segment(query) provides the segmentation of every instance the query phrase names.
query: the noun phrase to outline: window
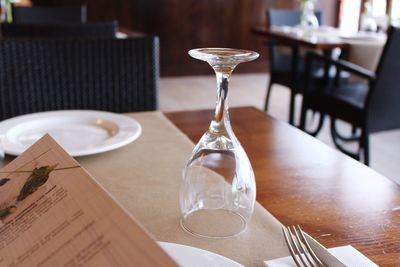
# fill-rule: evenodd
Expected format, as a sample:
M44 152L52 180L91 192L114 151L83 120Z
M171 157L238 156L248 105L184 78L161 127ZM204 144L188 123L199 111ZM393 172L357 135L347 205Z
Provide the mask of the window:
M372 15L375 17L379 17L386 16L387 5L387 1L385 0L372 0Z
M358 31L359 25L360 14L361 6L361 0L342 0L341 2L340 0L339 13L339 27L342 31L350 33Z
M389 15L391 19L391 22L393 25L400 26L400 0L392 0L391 5L391 7L389 11L390 13Z
M390 18L390 23L395 25L400 26L400 0L339 0L339 13L338 15L339 27L342 31L350 33L358 31L359 27L360 19L362 17L361 13L366 12L365 5L367 3L371 10L370 11L372 16L376 22L379 27L384 30L387 28Z

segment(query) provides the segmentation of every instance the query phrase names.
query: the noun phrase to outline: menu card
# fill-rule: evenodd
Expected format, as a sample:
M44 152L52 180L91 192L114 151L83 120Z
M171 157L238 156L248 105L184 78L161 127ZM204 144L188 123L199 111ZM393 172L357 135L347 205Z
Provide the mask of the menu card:
M61 266L65 267L86 266L177 266L175 262L166 254L140 225L137 221L126 212L113 199L94 179L49 136L45 135L21 155L0 171L0 266Z

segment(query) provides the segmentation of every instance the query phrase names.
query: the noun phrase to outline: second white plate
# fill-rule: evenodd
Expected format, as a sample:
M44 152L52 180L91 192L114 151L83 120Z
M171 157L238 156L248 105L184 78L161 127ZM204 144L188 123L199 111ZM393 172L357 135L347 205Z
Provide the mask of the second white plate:
M0 122L0 137L5 153L12 155L19 155L47 132L72 156L84 156L103 152L115 149L126 145L138 138L141 133L141 125L134 119L124 115L109 112L84 110L65 110L59 111L43 112L19 116Z
M242 267L244 266L234 261L215 253L205 250L189 246L174 243L162 242L158 242L159 245L177 262L179 266L186 267Z

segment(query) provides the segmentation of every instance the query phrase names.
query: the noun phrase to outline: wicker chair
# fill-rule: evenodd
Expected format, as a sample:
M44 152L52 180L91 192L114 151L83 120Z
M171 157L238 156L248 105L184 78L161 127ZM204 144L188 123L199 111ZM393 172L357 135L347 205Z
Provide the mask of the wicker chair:
M140 38L128 39L83 39L79 40L67 39L32 39L28 40L8 39L0 39L0 120L23 114L42 111L69 109L80 109L103 110L115 112L128 112L154 110L158 108L159 85L159 42L158 37L145 36Z
M82 23L86 22L87 16L87 11L86 6L43 6L21 7L13 7L12 13L13 17L13 21L18 23L37 24L65 23Z
M1 32L3 37L10 38L114 38L116 34L118 26L117 21L111 21L107 22L74 23L63 23L41 24L12 23L1 23Z
M336 146L339 150L352 157L358 160L363 159L365 164L369 165L370 160L369 151L369 136L371 133L400 128L400 107L399 103L400 95L400 63L399 59L400 55L400 28L391 27L389 31L388 38L381 57L376 73L370 71L343 60L335 60L315 54L308 54L306 68L306 83L302 108L300 128L306 131L306 117L308 109L324 114L329 115L331 119L331 135ZM366 83L358 81L338 82L339 78L333 83L328 86L321 88L317 88L310 83L312 65L321 63L325 64L329 64L336 67L338 76L342 71L346 71L366 81ZM336 120L342 120L349 123L355 127L361 129L361 134L345 137L338 132L336 125ZM357 141L359 144L358 152L355 153L350 151L344 146L347 141Z

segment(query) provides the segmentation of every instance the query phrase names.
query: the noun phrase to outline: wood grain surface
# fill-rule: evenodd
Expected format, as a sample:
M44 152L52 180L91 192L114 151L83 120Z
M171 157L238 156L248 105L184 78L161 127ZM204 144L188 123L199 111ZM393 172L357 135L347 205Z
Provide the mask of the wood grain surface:
M324 245L330 247L345 245L352 245L380 266L399 266L400 260L400 190L399 186L362 164L346 156L286 123L275 120L259 110L249 107L231 109L230 112L233 129L248 155L254 169L257 183L257 200L280 221L286 225L300 224L304 229ZM213 116L212 110L166 113L167 117L194 142L198 141L202 134L206 131Z

